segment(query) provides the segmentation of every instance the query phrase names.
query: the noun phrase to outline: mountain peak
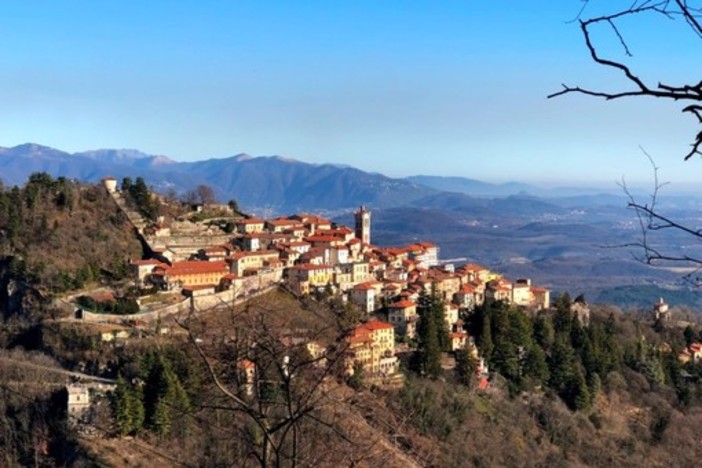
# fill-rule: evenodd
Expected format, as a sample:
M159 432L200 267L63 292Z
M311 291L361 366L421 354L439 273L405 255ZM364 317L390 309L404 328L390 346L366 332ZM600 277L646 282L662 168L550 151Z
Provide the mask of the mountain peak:
M29 142L21 144L9 149L16 150L26 152L36 152L49 150L47 151L59 151L55 149L47 146Z

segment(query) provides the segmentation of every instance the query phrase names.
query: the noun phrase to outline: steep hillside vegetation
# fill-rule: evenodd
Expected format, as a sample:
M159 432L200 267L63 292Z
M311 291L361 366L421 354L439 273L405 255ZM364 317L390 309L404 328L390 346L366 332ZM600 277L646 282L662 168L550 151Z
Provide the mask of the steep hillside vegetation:
M138 258L141 254L141 247L130 224L101 186L79 183L62 178L54 179L46 173L37 173L32 175L23 187L0 187L0 269L1 275L0 308L5 313L18 311L10 296L17 288L16 284L30 286L41 296L46 297L69 290L82 288L87 282L117 280L125 276L129 258Z

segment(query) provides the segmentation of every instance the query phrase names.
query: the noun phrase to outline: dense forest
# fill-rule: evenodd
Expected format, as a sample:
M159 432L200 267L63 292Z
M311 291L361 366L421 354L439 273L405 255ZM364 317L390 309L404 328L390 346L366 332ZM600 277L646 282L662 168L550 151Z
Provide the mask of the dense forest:
M679 351L702 338L700 328L692 323L684 328L673 322L656 322L606 306L591 306L589 315L578 311L585 298L557 297L551 309L534 313L494 301L462 313L462 321L489 368L489 388L478 388L475 374L477 359L468 349L450 353L441 300L431 294L420 297L417 350L402 356L404 381L381 387L359 374L348 379L344 363L348 332L363 316L331 292L297 299L282 289L230 310L194 316L172 325L168 336L148 330L125 346L98 342L61 320L51 300L85 285L119 284L125 259L140 255L140 245L103 188L36 174L23 186L0 190L0 245L3 252L0 396L0 462L4 466L331 466L448 466L693 465L702 454L696 432L702 422L702 367L695 362L680 363ZM77 370L117 381L116 390L99 398L89 416L89 432L67 423L65 378L51 370ZM241 363L255 364L263 383L253 388ZM9 291L23 284L32 300L14 301ZM320 358L305 345L311 340L329 350ZM20 361L36 364L30 372L16 364Z

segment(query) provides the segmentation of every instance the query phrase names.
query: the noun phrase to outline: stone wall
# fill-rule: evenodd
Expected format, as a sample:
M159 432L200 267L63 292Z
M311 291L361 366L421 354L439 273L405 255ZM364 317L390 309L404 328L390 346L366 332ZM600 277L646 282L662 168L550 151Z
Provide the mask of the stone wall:
M235 280L232 288L224 291L191 298L185 298L180 302L142 313L122 315L93 313L83 310L81 315L83 320L90 322L120 322L132 320L151 322L174 315L189 313L192 306L197 311L201 311L214 308L234 305L270 291L278 287L282 278L282 270L278 269L258 275Z

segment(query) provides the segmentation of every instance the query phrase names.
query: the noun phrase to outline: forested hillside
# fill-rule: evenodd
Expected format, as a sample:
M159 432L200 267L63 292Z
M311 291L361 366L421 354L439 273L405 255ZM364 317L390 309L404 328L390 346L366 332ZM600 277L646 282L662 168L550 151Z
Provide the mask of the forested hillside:
M56 293L80 288L87 282L103 279L117 279L125 276L128 259L141 256L141 248L131 226L101 186L71 181L61 177L54 179L46 173L37 173L32 175L24 186L0 187L0 261L5 272L17 279L24 279L44 293Z

